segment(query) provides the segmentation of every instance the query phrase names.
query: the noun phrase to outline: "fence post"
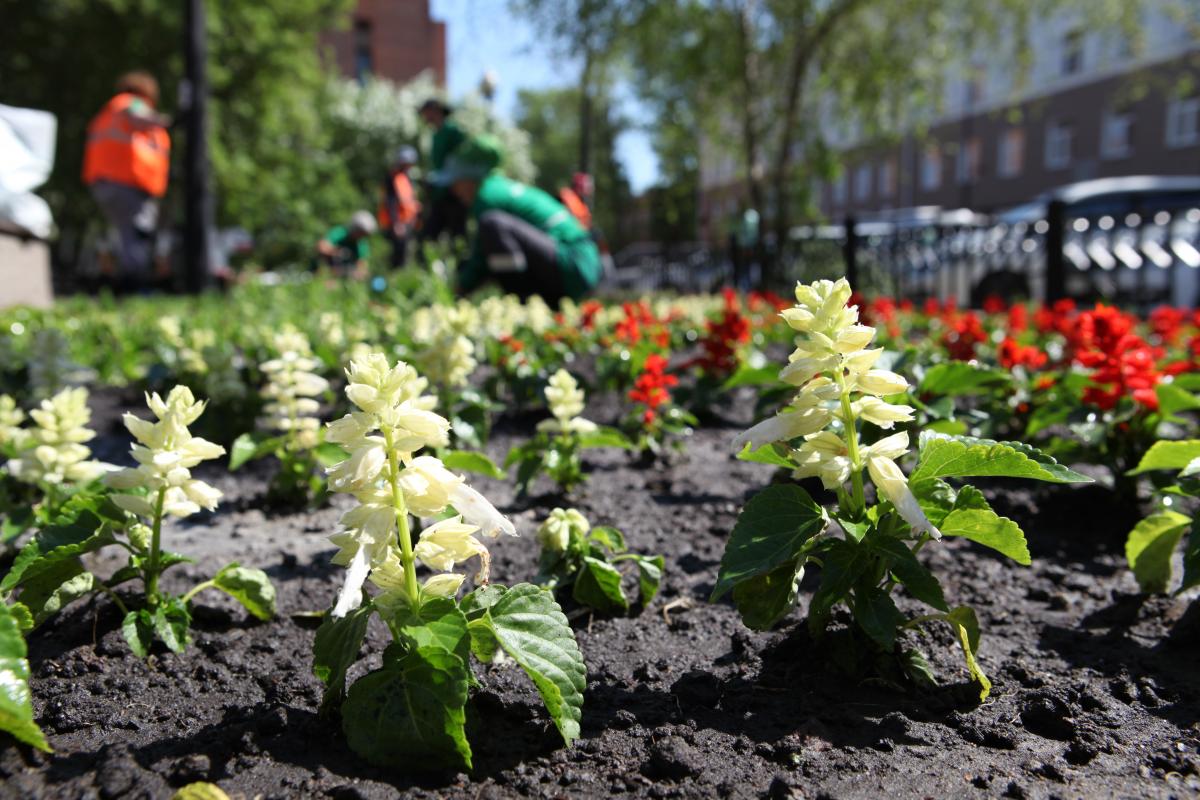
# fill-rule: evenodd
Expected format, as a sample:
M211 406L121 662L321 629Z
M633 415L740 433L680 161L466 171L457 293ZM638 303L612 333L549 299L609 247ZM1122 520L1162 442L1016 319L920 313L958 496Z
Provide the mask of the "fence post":
M1048 204L1046 221L1048 226L1045 236L1046 263L1045 276L1045 302L1049 304L1066 297L1066 278L1065 261L1063 252L1066 220L1066 206L1063 200L1055 199Z
M858 283L857 247L856 219L852 216L846 216L844 223L845 238L843 245L843 254L845 266L845 277L849 283L856 291L860 290Z

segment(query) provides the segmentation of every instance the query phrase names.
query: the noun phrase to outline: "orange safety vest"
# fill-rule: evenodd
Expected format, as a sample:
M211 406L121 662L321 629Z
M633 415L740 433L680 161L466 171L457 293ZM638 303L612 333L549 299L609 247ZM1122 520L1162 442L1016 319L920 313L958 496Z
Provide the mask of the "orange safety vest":
M561 201L564 205L586 230L590 230L592 225L592 217L590 209L578 194L572 189L568 187L562 187L559 192L559 196Z
M415 190L407 174L403 172L395 172L391 178L393 187L397 200L398 223L411 224L416 221L420 211L420 205L416 198ZM377 213L377 219L381 227L390 228L393 224L391 219L388 200L389 196L385 189Z
M169 175L170 138L166 129L158 125L139 127L132 122L127 110L137 96L131 93L121 93L112 98L91 121L88 128L82 179L87 186L101 179L138 188L156 197L165 195Z

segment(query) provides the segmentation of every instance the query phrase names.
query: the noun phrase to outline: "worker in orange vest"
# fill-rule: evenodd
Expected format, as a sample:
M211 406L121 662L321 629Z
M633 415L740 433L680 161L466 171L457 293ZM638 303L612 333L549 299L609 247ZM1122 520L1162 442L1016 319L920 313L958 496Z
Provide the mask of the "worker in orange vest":
M170 156L169 117L158 112L159 86L153 76L143 70L124 74L116 83L116 93L91 121L88 127L82 179L89 188L104 216L117 233L120 270L118 285L143 285L148 281L154 253L154 238L157 227L159 199L165 194L168 181Z
M586 230L592 230L592 214L589 207L589 203L592 192L592 179L587 173L576 172L572 178L572 186L565 186L559 189L559 199L563 204Z
M418 226L421 208L408 172L418 159L417 151L412 146L403 146L396 152L392 168L383 183L381 200L377 214L379 226L391 243L392 249L391 263L393 268L404 266L407 256L408 242Z

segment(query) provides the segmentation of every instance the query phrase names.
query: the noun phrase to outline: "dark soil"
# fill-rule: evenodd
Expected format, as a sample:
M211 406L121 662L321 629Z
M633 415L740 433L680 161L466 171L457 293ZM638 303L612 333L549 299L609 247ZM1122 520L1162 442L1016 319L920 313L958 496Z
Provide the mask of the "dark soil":
M950 603L975 606L983 628L982 663L995 684L991 699L980 706L948 627L933 627L910 637L926 651L942 686L932 690L902 688L837 667L838 629L818 643L808 637L801 608L775 633L754 635L742 626L731 604L707 605L725 540L744 501L773 478L771 468L733 460L728 440L748 419L698 431L671 463L643 469L617 451L588 451L589 480L573 501L594 523L620 527L636 551L665 554L668 566L661 595L638 618L576 618L576 631L589 671L582 740L563 750L531 684L515 666L480 666L472 704L473 774L418 774L411 764L376 770L349 752L338 725L316 717L322 687L309 669L314 624L296 613L327 608L342 577L328 542L345 499L319 511L279 515L263 510L266 465L230 477L219 466L202 472L228 495L219 511L168 528L166 546L198 559L169 573L168 588L182 590L233 560L267 569L278 587L280 618L257 624L224 596L210 592L197 598L194 645L182 656L159 650L146 662L129 654L114 607L105 599L77 604L29 637L36 711L57 753L49 757L10 745L0 746L0 794L6 797L169 797L178 786L201 779L216 782L233 797L296 798L593 796L704 797L1198 797L1200 789L1200 602L1141 596L1123 561L1122 541L1138 510L1116 507L1106 490L994 481L984 487L999 512L1019 520L1029 536L1035 564L1025 569L963 540L927 547L921 557L943 580ZM493 580L511 585L533 576L538 555L532 532L558 498L515 502L509 485L478 479L472 483L512 514L526 537L493 546ZM530 427L526 420L499 424L490 452L498 457ZM95 397L100 428L113 428L120 403L113 392ZM118 461L128 442L113 431L96 442L100 456ZM382 629L372 631L366 650L377 658L386 640ZM617 409L600 405L588 416L607 422ZM100 574L116 566L115 555L93 564Z

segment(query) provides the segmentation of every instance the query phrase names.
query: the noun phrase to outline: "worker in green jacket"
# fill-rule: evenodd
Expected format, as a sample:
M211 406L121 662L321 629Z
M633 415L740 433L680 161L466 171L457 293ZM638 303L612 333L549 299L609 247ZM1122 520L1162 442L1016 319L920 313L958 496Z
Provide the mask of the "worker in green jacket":
M464 142L431 179L436 185L445 186L467 209L477 225L470 258L459 266L458 292L467 293L493 278L504 291L526 298L536 294L552 305L565 297L580 299L595 287L601 278L601 261L595 241L563 204L544 191L507 178L499 172L501 157L498 145L492 137L481 137Z
M461 127L452 119L453 107L436 98L429 98L420 106L419 113L424 122L433 129L429 154L430 172L435 172L444 168L447 160L468 137ZM422 233L421 238L435 240L445 231L454 236L464 236L467 212L444 187L432 186L426 206L428 211L421 227Z

